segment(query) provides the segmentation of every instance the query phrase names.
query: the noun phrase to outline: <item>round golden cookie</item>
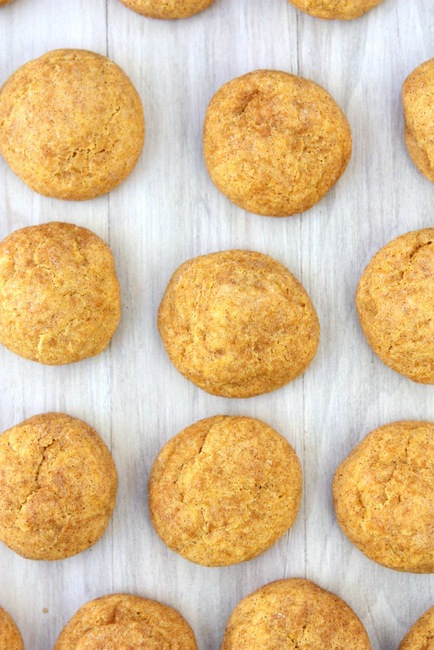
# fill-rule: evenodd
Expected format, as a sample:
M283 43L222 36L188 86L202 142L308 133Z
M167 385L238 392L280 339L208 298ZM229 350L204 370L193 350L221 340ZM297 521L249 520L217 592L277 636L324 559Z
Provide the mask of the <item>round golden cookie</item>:
M336 470L333 483L333 496L337 519L342 531L357 548L372 560L391 569L415 573L434 573L434 533L433 524L434 502L434 423L419 421L401 421L388 424L374 430L362 440Z
M197 646L194 634L188 623L175 609L155 601L127 594L112 594L90 601L81 607L65 626L55 643L54 650L129 650L133 649L160 650L196 650Z
M119 322L121 313L119 284L117 280L113 256L107 244L91 231L71 224L52 222L45 224L23 228L14 232L0 243L0 343L22 357L50 365L59 365L78 361L98 354L106 348Z
M219 396L245 398L272 391L284 385L302 373L311 362L316 352L319 340L319 323L315 310L305 289L285 267L267 255L249 251L231 250L198 257L184 263L175 272L168 285L158 311L158 327L168 355L175 366L185 377L207 392Z
M380 4L383 0L289 0L290 4L303 11L315 17L323 19L333 19L348 20L355 19L374 7Z
M371 650L369 638L361 622L353 611L341 598L323 589L309 580L295 578L281 580L267 584L243 599L232 612L226 628L221 650L257 650L285 648L285 650L304 648L311 650L323 650L330 648L342 648L354 650Z
M417 168L429 181L434 182L434 57L418 66L405 80L402 90L402 98L405 122L404 133L405 144L409 154Z
M328 92L312 81L283 72L272 70L257 70L232 80L221 87L212 99L206 112L203 133L205 163L211 178L217 188L239 207L256 214L278 217L288 216L308 210L328 192L345 170L351 155L352 143L350 126L344 114Z
M144 121L141 101L129 78L117 65L102 55L84 50L62 49L52 51L24 65L13 74L0 90L0 152L12 169L30 188L43 195L61 199L80 200L93 198L110 191L128 176L138 160L144 141Z
M252 559L271 547L294 523L300 504L302 488L302 473L300 463L293 448L283 437L262 421L250 417L228 416L215 416L198 422L186 428L168 442L160 452L152 468L149 484L149 505L152 522L158 535L172 549L188 560L206 566L226 566Z
M44 413L30 418L0 435L0 540L14 551L25 558L37 560L58 560L77 554L94 544L103 534L109 522L114 508L117 488L117 472L110 452L95 430L80 420L61 413Z
M387 366L416 382L434 385L434 227L422 230L410 232L394 239L376 253L364 271L359 282L356 295L356 304L361 326L367 340L372 349Z
M398 650L432 650L434 647L434 607L432 607L419 618L402 640Z
M150 17L160 19L175 19L186 18L202 11L212 4L215 0L119 0L127 7L140 14Z
M4 609L0 607L0 650L23 650L24 648L20 633L15 623L9 614Z

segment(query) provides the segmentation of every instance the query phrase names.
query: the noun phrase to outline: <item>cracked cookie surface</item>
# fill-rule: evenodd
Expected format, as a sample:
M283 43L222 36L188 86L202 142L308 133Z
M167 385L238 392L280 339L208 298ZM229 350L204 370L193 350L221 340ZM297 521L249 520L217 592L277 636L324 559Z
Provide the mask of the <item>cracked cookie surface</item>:
M417 168L429 180L434 183L434 57L418 66L405 80L402 90L402 98L405 122L404 133L404 140L409 154Z
M215 416L198 422L180 432L163 447L152 468L149 484L149 505L152 521L157 533L170 548L192 562L207 566L225 566L252 559L272 546L294 523L300 503L302 488L302 475L300 463L293 448L283 437L262 421L250 417L230 416Z
M0 89L0 152L13 171L31 188L41 194L60 199L79 200L90 199L110 191L130 174L140 155L144 140L144 121L141 101L129 78L116 64L103 56L86 50L64 49L51 51L19 68Z
M434 646L434 608L433 606L420 617L410 629L401 642L398 650L431 650Z
M350 159L352 146L350 126L344 114L327 91L314 82L288 73L274 70L257 70L232 80L221 87L211 100L206 113L203 131L204 156L207 169L216 187L234 203L247 211L265 216L284 217L308 210L324 196L342 175Z
M379 5L383 0L289 0L290 4L303 11L315 17L328 20L332 19L349 20L354 19L362 15L371 9Z
M52 222L17 230L0 243L0 343L13 352L27 359L50 365L66 364L99 354L106 348L119 322L121 313L119 284L116 275L114 259L109 246L91 231L71 224Z
M0 540L17 553L25 558L39 560L57 560L72 556L86 549L95 543L105 531L114 509L117 487L117 473L111 454L101 438L88 424L62 413L47 413L32 417L0 435Z
M353 650L371 650L369 638L361 622L353 611L341 598L306 579L292 578L269 583L246 597L239 603L230 616L226 629L221 650L262 650L266 648L276 650L282 648L289 650L303 648L314 650L349 648Z
M209 7L215 0L120 0L124 5L140 14L150 17L160 19L175 19L186 18L195 14Z
M336 470L333 485L333 496L337 520L343 532L356 547L371 559L382 565L395 570L417 573L434 573L434 531L433 524L434 502L434 423L421 421L398 421L375 429L362 440Z
M5 650L23 650L24 648L20 633L15 623L9 614L4 609L0 607L0 649Z
M197 647L193 631L184 618L173 608L152 600L128 594L112 594L88 602L80 608L63 629L56 642L53 650L94 650L99 647L108 650L141 650L196 650Z
M242 398L273 391L299 376L308 366L315 356L319 340L319 322L313 305L305 289L287 269L269 256L250 251L232 250L197 257L182 264L172 276L162 300L158 314L158 328L168 355L175 367L188 379L204 390L214 395Z
M434 385L434 227L400 235L378 251L364 271L360 279L356 295L356 304L361 326L367 340L372 349L387 366L416 382Z

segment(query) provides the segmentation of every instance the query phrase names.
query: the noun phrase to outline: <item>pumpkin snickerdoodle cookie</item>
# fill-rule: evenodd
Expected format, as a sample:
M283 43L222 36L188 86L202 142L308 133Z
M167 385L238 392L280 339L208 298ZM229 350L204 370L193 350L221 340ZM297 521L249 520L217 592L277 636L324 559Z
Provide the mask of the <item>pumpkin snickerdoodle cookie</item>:
M319 322L313 305L305 289L285 267L267 255L251 251L231 250L197 257L182 264L172 276L161 302L158 315L158 327L168 355L175 366L185 377L207 392L220 396L244 398L275 390L300 375L312 361L317 349L319 338Z
M350 20L358 17L380 4L383 0L289 0L290 4L303 11L315 17L325 19L333 19Z
M344 648L354 650L370 650L371 646L364 626L353 611L341 598L306 579L292 578L269 583L246 597L236 607L229 618L222 645L220 650L258 650L284 648L288 650L304 648L311 650L324 650L328 648Z
M215 0L119 0L127 7L138 13L152 18L163 19L175 19L186 18L202 11L212 4Z
M149 484L149 505L152 522L159 536L172 549L188 560L206 566L226 566L252 559L271 547L294 523L300 503L302 488L302 475L300 463L293 448L283 437L262 421L250 417L228 416L214 416L191 425L174 437L163 447L152 468Z
M103 534L109 522L114 508L117 488L117 472L112 456L101 438L92 427L78 419L62 413L45 413L30 418L0 435L0 540L14 551L25 558L37 560L58 560L77 554L93 545Z
M417 168L429 181L434 182L434 57L418 66L405 80L402 90L402 98L405 122L404 133L405 144L409 154Z
M20 633L15 623L9 614L4 609L0 607L0 650L23 650L24 647Z
M0 243L0 343L13 352L25 358L49 365L59 365L74 362L100 353L106 348L119 322L121 313L119 284L117 279L114 260L109 246L95 234L84 228L65 223L53 222L23 228L12 233Z
M431 650L434 646L434 607L431 607L417 620L402 640L398 650Z
M205 163L211 178L217 188L239 207L256 214L278 217L288 216L308 210L327 193L343 173L350 159L352 147L351 130L346 117L329 93L315 82L284 72L273 70L257 70L232 80L221 87L211 100L206 112L203 133Z
M131 82L122 69L104 56L86 50L62 49L48 52L39 58L25 64L14 73L0 90L0 152L12 169L27 185L40 194L60 199L81 200L93 198L110 191L128 176L138 160L144 141L144 121L141 101Z
M382 565L395 570L416 573L434 573L434 533L433 524L434 502L434 423L422 421L401 421L388 424L374 430L362 440L336 470L333 485L333 495L337 519L342 531L357 548L371 559Z
M156 650L197 650L197 645L193 631L185 619L173 608L152 600L128 594L119 593L105 596L88 602L80 608L64 627L55 644L54 650L94 650L99 647L108 650L127 650L131 649Z
M387 366L416 382L428 384L434 384L434 235L434 228L428 228L402 235L391 241L376 253L364 271L359 282L356 295L356 304L361 326L367 340L372 349Z

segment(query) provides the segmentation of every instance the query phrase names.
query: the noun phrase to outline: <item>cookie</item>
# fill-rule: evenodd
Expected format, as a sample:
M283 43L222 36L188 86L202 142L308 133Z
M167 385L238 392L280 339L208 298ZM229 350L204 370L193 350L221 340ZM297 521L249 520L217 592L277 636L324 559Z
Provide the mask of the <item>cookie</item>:
M183 617L173 608L151 600L123 593L104 596L88 602L80 608L63 629L54 646L54 650L95 650L100 647L106 650L123 650L144 648L151 650L169 649L174 650L196 650L197 646L192 629Z
M192 562L206 566L226 566L252 559L271 547L294 523L300 504L302 488L302 473L300 463L293 448L283 437L262 421L250 417L228 416L215 416L198 422L186 428L168 442L160 452L152 468L149 484L149 506L152 522L160 538L173 550Z
M244 398L272 391L284 385L302 373L311 362L316 352L319 340L319 323L315 310L305 289L285 267L270 257L257 252L237 250L231 250L198 257L184 263L176 270L167 287L158 311L158 328L168 355L175 366L185 377L207 392L219 396Z
M52 222L41 225L26 227L14 232L0 243L0 343L19 356L48 365L59 365L78 361L98 354L106 348L118 325L121 313L119 284L117 280L113 256L107 244L91 231L71 224Z
M140 14L150 17L160 19L178 19L188 17L200 12L210 6L215 0L120 0L125 6Z
M417 168L429 181L434 182L434 57L418 66L405 80L402 90L402 98L405 122L404 133L404 140L409 154Z
M0 540L14 551L25 558L37 560L58 560L77 554L91 546L102 536L109 522L114 508L117 488L117 472L110 452L96 431L80 420L61 413L46 413L32 417L0 435Z
M434 647L434 607L432 607L419 618L402 640L398 650L432 650Z
M19 631L13 620L7 612L0 607L0 650L24 650L22 639Z
M372 8L380 4L383 0L289 0L290 4L312 16L323 19L331 19L350 20L358 17L362 15Z
M327 648L345 648L353 650L370 650L371 646L366 632L361 622L349 606L340 598L306 579L291 578L269 583L246 597L236 606L229 619L221 648L223 650L258 650L283 648L287 649L308 648L312 650L323 650Z
M60 199L81 200L93 198L110 191L125 179L133 169L142 150L144 139L144 122L142 105L139 96L126 74L114 63L105 57L85 50L63 49L48 52L39 58L25 64L13 74L0 90L0 152L13 171L32 189L43 195Z
M385 364L397 372L416 382L427 384L434 384L434 296L433 288L434 280L434 227L403 234L390 242L376 253L364 271L359 282L356 295L356 304L361 326L367 340L372 349Z
M232 80L221 87L212 99L206 112L203 133L205 163L210 176L217 188L239 207L255 214L278 217L290 216L309 209L325 195L342 175L350 159L352 146L350 125L342 111L327 91L312 81L284 72L272 70L257 70Z
M333 482L333 496L337 519L342 531L359 550L372 560L393 570L417 573L434 573L434 533L433 524L434 502L434 423L419 421L401 421L391 423L375 429L362 440L336 470Z
M0 7L4 6L10 3L11 2L13 1L11 0L0 0Z

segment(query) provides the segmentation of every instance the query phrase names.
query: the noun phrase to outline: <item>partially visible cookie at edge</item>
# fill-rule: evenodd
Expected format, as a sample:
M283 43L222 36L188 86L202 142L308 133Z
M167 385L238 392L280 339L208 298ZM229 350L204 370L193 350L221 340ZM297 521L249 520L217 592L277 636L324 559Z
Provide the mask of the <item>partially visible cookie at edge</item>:
M166 20L187 18L200 12L209 7L215 0L120 0L125 6L142 15L153 18Z
M402 640L398 650L431 650L434 646L434 607L431 607L416 621Z
M120 289L112 253L108 245L99 237L87 229L58 221L18 229L0 242L0 343L19 356L48 365L60 365L75 362L101 353L109 344L121 317Z
M287 268L269 256L252 251L232 250L197 257L184 263L175 271L165 291L158 313L158 328L168 355L175 367L188 379L204 390L215 395L240 398L249 397L272 391L295 379L309 366L315 355L319 340L319 321L307 292Z
M119 593L104 596L88 602L81 607L63 628L54 646L54 650L93 650L98 647L107 650L119 650L119 648L145 648L149 650L159 650L164 647L173 650L198 650L193 631L185 619L174 608L152 600L128 594Z
M251 650L263 650L267 648L283 648L290 650L305 648L312 650L323 650L327 648L347 648L353 650L370 650L371 646L365 628L355 613L341 598L306 579L292 578L269 583L246 597L238 604L232 613L227 624L221 650L237 650L244 648Z
M204 159L211 179L218 189L234 203L245 210L261 215L276 217L290 216L310 209L330 190L343 173L350 159L352 149L351 128L343 112L328 92L313 81L278 70L256 70L227 82L212 97L206 112L203 130Z
M302 471L297 455L286 439L261 420L249 417L219 415L199 421L177 434L163 447L154 463L149 479L149 508L153 525L160 538L174 551L190 561L206 566L226 566L250 560L267 550L293 525L299 508L302 490Z
M420 65L410 73L403 84L402 97L405 123L404 132L404 140L409 154L417 168L428 180L434 183L434 57Z
M334 19L347 20L351 20L359 17L371 9L379 5L383 0L288 0L292 5L310 15L319 18L329 20Z
M24 650L22 639L18 628L10 615L0 606L0 650Z
M96 543L104 533L112 515L115 504L118 478L116 468L110 452L100 436L90 425L78 419L62 413L44 413L30 418L6 431L0 435L0 541L24 558L35 560L59 560L78 554Z
M423 421L398 421L374 429L356 446L336 470L333 482L333 498L338 523L344 533L353 544L370 559L384 566L397 571L417 573L434 573L434 533L433 524L434 502L434 423Z
M418 383L434 384L434 227L421 230L409 232L394 239L379 250L362 273L356 292L356 304L361 327L371 348L385 364L397 372Z
M63 49L51 51L25 64L12 74L0 90L0 153L11 168L31 189L43 195L59 199L80 200L94 198L110 191L122 182L135 167L143 147L145 130L142 105L139 95L124 71L112 61L102 55L85 50Z

